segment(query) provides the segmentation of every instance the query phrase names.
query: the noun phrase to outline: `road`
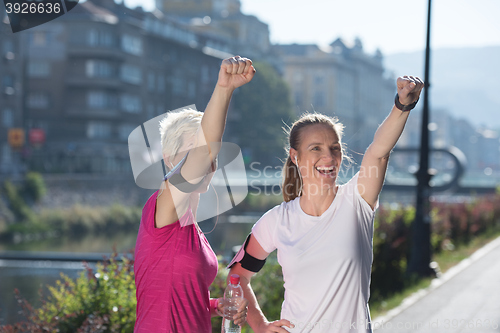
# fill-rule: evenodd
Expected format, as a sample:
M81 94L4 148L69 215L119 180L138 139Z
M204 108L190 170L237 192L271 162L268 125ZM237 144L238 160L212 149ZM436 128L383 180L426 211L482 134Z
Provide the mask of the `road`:
M375 333L407 332L418 333L485 333L500 332L500 237L499 237L454 268L445 273L441 279L436 279L433 286L411 299L406 300L406 304L394 310L395 314L382 318L375 319L373 327Z

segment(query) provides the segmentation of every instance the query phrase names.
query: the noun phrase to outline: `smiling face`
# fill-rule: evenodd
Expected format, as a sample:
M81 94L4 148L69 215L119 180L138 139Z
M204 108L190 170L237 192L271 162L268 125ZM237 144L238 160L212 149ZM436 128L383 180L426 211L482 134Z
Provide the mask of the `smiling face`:
M324 124L315 124L306 126L300 130L299 143L297 149L290 148L290 155L293 162L296 162L295 158L297 158L297 162L303 181L303 193L313 195L336 187L336 180L342 161L342 148L341 143L337 134L331 126Z

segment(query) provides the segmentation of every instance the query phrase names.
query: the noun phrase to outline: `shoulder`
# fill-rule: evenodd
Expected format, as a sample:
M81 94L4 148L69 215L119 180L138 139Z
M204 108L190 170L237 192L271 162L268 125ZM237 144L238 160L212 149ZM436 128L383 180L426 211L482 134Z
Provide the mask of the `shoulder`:
M266 216L266 218L272 218L277 220L281 220L288 217L291 213L292 215L296 209L296 206L299 200L299 196L297 198L288 202L282 202L281 204L277 205L266 212L262 217Z
M359 172L358 172L343 184L339 185L339 190L338 194L343 195L341 196L349 195L351 196L356 194L357 190L358 180L359 176Z
M162 230L166 228L157 228L155 223L157 210L158 210L158 204L157 199L158 201L159 189L149 197L144 206L142 210L141 220L140 224L140 228L143 228L148 234L152 235L156 235ZM165 193L162 194L165 195Z
M378 200L373 210L371 207L362 196L363 188L359 186L358 182L359 176L359 172L357 172L352 178L343 185L340 186L339 191L342 197L346 198L355 208L360 210L365 211L371 214L375 212L378 207Z
M269 210L256 222L252 228L252 234L255 238L261 247L268 253L270 253L276 249L276 231L279 225L281 225L286 219L287 221L288 212L290 209L290 202L284 202L274 207Z
M283 202L267 211L255 224L252 228L253 232L267 232L274 233L278 225L288 225L289 221L292 217L297 216L296 207L299 199L298 198L288 202Z
M154 213L154 212L156 205L156 201L158 194L159 191L157 190L150 196L144 205L142 211L142 217L144 218L145 214L146 216L149 214Z

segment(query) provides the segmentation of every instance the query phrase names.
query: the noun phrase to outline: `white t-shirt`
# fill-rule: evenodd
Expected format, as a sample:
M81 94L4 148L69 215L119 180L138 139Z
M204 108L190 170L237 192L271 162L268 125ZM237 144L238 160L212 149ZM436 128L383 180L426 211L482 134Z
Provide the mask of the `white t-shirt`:
M268 211L252 228L252 234L266 252L278 250L277 257L283 271L285 295L280 318L290 320L296 327L289 332L372 332L368 306L370 279L373 256L372 247L374 212L369 205L361 196L357 187L358 173L347 184L339 186L337 194L329 208L320 216L309 216L301 209L298 198L275 207Z

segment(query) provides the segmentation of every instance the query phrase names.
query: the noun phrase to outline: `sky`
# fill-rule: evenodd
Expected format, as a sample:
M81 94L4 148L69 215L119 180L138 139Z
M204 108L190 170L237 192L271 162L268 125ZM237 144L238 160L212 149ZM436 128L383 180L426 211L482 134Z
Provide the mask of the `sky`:
M366 51L371 54L378 48L384 54L388 54L417 51L425 48L425 41L428 0L297 0L241 0L243 13L257 16L262 21L269 25L271 41L275 43L309 43L321 45L327 45L339 37L352 42L356 36L360 38ZM435 0L432 2L431 43L432 48L463 47L475 47L500 45L500 0ZM153 0L124 0L128 6L134 7L140 4L147 10L151 10L154 6Z

